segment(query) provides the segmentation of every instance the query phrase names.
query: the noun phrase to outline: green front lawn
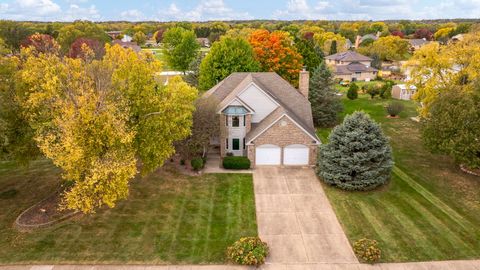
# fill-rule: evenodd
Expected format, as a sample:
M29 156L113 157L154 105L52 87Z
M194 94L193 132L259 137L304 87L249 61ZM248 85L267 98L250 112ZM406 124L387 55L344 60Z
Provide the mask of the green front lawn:
M360 95L359 99L352 101L344 98L345 114L349 114L356 110L362 110L370 114L376 121L380 122L385 133L389 137L394 151L395 165L390 183L376 191L366 192L346 192L324 185L327 194L351 243L361 238L366 237L378 240L382 251L382 261L389 262L464 259L480 258L480 196L480 178L462 173L450 158L440 155L433 155L423 147L419 131L419 124L408 118L416 115L415 102L404 101L405 109L400 119L387 119L384 107L389 102L378 98L372 100L366 95ZM325 143L330 129L319 130L319 135Z
M247 174L208 174L197 177L189 177L178 174L170 170L160 170L144 178L139 178L132 181L129 199L119 202L115 209L103 209L90 216L79 216L73 220L62 223L49 228L27 233L21 233L12 228L13 221L22 211L50 194L59 186L59 171L47 161L35 161L27 168L14 168L11 163L0 163L0 264L21 263L172 263L184 264L223 263L225 259L225 249L240 237L257 235L252 176Z

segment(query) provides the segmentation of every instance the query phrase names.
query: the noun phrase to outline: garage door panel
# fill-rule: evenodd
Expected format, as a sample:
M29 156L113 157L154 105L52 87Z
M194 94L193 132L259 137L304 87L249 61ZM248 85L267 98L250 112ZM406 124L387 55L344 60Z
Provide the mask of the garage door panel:
M286 165L308 165L309 163L309 150L308 146L302 145L290 145L284 148L284 157L283 164Z
M262 145L257 147L256 148L256 152L255 161L256 165L280 165L281 163L281 148L275 145Z

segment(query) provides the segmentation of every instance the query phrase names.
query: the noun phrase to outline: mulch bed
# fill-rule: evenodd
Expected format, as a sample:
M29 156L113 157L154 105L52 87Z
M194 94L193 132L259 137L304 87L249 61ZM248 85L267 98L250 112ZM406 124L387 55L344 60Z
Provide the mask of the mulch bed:
M17 227L20 229L31 229L49 226L63 220L76 214L76 212L71 210L59 210L59 204L61 200L61 192L55 192L55 193L31 207L26 210L19 216L15 222Z

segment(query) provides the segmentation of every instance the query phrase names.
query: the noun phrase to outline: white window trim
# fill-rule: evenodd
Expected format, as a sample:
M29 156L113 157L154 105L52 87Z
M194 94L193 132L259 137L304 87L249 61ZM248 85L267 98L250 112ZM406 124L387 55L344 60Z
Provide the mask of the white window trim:
M265 132L285 116L286 117L292 122L300 129L311 138L315 141L316 144L321 144L321 143L318 139L314 137L301 126L294 120L291 117L284 113L269 125L265 128L258 134L247 142L247 145L252 145L252 141L253 141Z

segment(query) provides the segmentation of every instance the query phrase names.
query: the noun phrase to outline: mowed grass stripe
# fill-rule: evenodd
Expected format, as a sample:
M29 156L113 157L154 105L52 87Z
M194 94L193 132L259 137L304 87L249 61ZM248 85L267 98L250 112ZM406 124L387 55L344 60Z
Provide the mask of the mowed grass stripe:
M468 230L469 221L465 219L436 196L434 195L413 179L396 166L395 165L391 171L395 174L405 182L409 184L416 192L420 194L426 199L432 203L432 205L435 205L444 212L457 222L457 224Z
M368 216L368 223L375 231L378 236L377 240L379 241L381 246L389 245L389 249L384 251L384 256L383 260L387 259L389 261L395 261L399 259L398 257L403 258L408 258L408 254L405 254L404 246L414 244L416 240L407 233L406 228L402 222L397 216L389 214L385 211L378 211L380 206L377 201L376 203L365 203L359 204L359 210L364 213L365 216ZM388 225L395 224L395 228ZM387 219L388 223L384 224Z
M438 254L440 251L437 246L433 245L431 236L426 228L430 225L429 221L422 219L422 215L411 204L414 199L394 193L389 196L385 196L382 200L377 202L377 208L385 210L384 216L385 220L389 220L389 224L394 222L395 226L388 226L385 224L386 229L396 233L396 237L388 240L390 245L397 247L390 259L393 261L397 261L401 258L406 259L417 260ZM403 256L393 255L396 253Z

